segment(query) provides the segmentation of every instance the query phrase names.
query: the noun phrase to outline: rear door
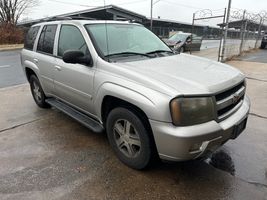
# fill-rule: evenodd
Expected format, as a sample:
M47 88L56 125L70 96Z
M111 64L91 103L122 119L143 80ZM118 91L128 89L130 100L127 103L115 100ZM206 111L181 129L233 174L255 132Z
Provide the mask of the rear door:
M62 59L64 52L68 50L80 50L86 55L90 54L87 44L80 29L76 25L62 24L60 30L58 39L56 65L54 66L55 70L55 75L54 80L56 93L58 97L62 100L79 109L87 113L92 113L93 111L92 101L93 89L93 85L95 70L95 66L88 66L80 64L71 64L65 63Z
M54 65L56 60L54 56L53 57L55 36L57 28L58 25L54 24L52 25L44 25L42 29L42 31L39 37L36 52L37 52L34 56L34 61L38 67L39 69L40 80L43 88L44 89L46 94L54 94L54 85L53 81L54 75Z

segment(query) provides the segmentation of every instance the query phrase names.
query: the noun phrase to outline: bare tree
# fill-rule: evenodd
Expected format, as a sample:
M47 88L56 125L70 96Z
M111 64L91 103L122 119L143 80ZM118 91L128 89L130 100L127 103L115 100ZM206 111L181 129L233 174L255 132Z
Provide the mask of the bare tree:
M39 1L40 0L0 0L0 23L4 23L9 24L16 25L20 17L29 9L33 8L33 7L38 5Z

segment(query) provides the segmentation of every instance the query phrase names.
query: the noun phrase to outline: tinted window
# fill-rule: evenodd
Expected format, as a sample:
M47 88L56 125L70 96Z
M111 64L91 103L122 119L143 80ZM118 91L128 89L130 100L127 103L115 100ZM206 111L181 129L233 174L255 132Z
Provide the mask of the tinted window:
M70 25L62 25L59 38L58 51L58 56L62 57L65 51L68 50L81 50L86 56L88 53L88 49L85 41L80 31L77 27Z
M44 53L53 54L53 50L55 37L57 26L58 25L46 25L48 26L44 26L42 31L38 42L37 51L44 52Z
M33 50L34 43L37 35L40 28L41 27L37 26L35 27L31 27L28 32L25 38L25 42L24 47L26 49Z

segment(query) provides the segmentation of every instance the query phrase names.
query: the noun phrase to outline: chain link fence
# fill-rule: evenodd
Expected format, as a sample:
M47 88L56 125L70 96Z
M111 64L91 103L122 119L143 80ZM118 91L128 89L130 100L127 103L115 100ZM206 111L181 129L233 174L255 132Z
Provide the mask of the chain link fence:
M252 49L259 48L260 46L263 35L267 30L266 21L267 14L265 11L258 13L254 13L239 9L231 9L228 25L228 29L229 30L225 30L225 24L221 24L222 27L224 27L224 35L226 31L228 32L225 43L224 49L222 57L222 62L230 59Z
M232 8L229 13L229 17L227 17L226 9L222 9L215 11L217 12L207 9L198 11L194 13L193 18L192 28L191 32L198 35L202 36L203 38L200 50L199 52L191 52L194 54L200 56L206 57L210 59L219 61L224 62L242 54L253 49L256 49L260 47L262 38L265 32L267 34L267 12L263 11L259 13L254 13L239 9ZM205 26L203 25L204 29L203 28L198 30L194 23L196 21L200 24L213 24L216 22L220 28L210 28L205 31ZM208 30L213 31L208 34Z

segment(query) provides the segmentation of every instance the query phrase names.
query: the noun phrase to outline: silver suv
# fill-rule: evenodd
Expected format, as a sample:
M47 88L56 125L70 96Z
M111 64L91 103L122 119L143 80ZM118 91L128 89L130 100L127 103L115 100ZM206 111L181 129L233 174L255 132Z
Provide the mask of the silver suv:
M30 85L33 97L37 105L43 108L55 107L74 118L94 132L106 132L111 146L118 158L124 163L132 168L139 169L147 167L153 159L159 157L164 160L175 161L181 161L200 158L215 150L230 139L234 139L245 129L250 105L249 99L245 94L246 84L244 75L240 71L224 64L186 54L174 54L167 45L151 32L140 24L126 22L112 21L70 20L59 20L37 24L31 27L25 40L25 46L22 52L22 65Z

